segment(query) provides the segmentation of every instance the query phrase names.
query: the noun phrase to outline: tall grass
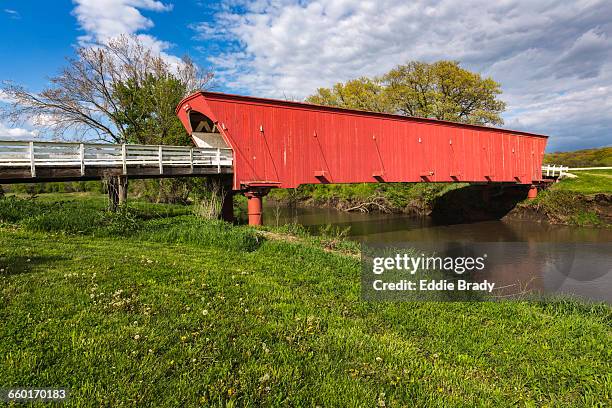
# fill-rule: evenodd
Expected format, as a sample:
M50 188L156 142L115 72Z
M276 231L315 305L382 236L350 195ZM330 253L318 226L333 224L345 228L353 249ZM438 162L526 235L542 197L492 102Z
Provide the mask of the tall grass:
M224 192L220 184L218 183L212 183L210 188L206 195L203 195L197 198L196 202L193 207L193 213L198 217L209 220L217 219L221 211Z
M246 227L234 227L222 221L198 218L192 215L150 212L143 208L124 206L117 213L109 212L87 202L46 202L33 199L20 199L11 197L0 200L0 223L15 224L29 231L89 235L101 237L116 237L135 238L148 241L191 244L201 246L211 246L240 251L252 251L258 248L262 239L252 230Z
M170 218L147 221L135 237L150 241L174 243L186 243L201 246L208 246L250 252L255 250L260 246L262 239L253 231L246 227L234 227L224 221L216 220L204 220L195 218L191 216L181 216Z

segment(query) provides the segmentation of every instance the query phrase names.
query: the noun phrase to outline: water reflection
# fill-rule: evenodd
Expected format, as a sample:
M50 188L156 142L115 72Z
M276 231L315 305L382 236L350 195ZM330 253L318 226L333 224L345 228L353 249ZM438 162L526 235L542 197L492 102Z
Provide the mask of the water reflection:
M281 206L268 205L264 214L266 225L282 225L290 223L299 223L315 234L329 224L341 230L349 228L349 238L357 241L389 243L410 241L419 242L511 242L524 243L518 246L505 245L494 256L504 261L487 272L488 278L508 287L504 295L513 291L538 291L544 293L565 293L593 300L612 302L612 273L607 273L612 265L609 247L581 245L548 245L544 251L539 243L612 243L612 231L603 229L562 226L531 222L488 221L468 224L436 225L430 218L372 213L347 213L331 209L311 208L289 208ZM534 243L525 247L524 242Z

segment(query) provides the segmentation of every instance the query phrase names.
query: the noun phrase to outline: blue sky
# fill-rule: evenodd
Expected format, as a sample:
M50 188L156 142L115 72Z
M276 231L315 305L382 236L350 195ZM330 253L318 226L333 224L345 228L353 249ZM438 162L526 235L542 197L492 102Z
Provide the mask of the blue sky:
M34 1L0 0L1 13L0 18L0 36L4 39L0 45L0 59L12 62L0 64L0 79L15 81L36 90L46 85L46 79L59 71L64 64L66 57L74 55L74 50L79 44L79 37L89 34L78 21L75 10L77 3L68 0ZM194 32L187 26L196 21L205 21L214 15L214 4L200 1L183 1L173 3L169 12L161 12L140 8L135 9L154 24L150 29L133 31L149 34L164 41L171 43L169 51L172 55L181 56L187 54L197 59L199 64L210 67L209 63L202 52L197 51L204 45L194 40ZM126 4L139 2L115 2Z
M492 77L501 83L509 110L504 114L505 126L550 135L549 150L565 150L612 145L612 2L600 0L561 1L553 0L528 1L524 0L444 0L407 2L403 0L260 0L184 1L122 0L28 1L0 0L0 80L11 80L36 91L46 86L48 77L57 74L77 46L98 42L123 33L138 34L143 42L170 60L188 54L200 65L215 74L215 90L260 96L302 99L319 87L365 75L379 75L396 65L411 60L435 61L441 59L458 59L464 67ZM35 134L35 130L26 125L16 128L0 121L0 136L25 137Z

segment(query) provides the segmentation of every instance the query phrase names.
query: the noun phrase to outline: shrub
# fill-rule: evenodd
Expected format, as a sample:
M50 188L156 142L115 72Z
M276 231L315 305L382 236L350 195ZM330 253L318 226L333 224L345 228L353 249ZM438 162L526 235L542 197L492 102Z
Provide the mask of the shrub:
M128 236L137 232L141 227L143 223L142 221L138 219L137 213L127 206L121 206L117 212L106 212L102 220L103 225L97 235L122 236Z

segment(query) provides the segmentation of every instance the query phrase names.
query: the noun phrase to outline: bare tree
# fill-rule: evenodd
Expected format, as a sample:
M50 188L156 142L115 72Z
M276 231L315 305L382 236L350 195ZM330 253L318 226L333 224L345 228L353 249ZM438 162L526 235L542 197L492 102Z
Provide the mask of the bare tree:
M175 106L186 94L207 88L213 74L201 71L188 57L177 63L169 62L140 43L138 37L133 35L124 35L111 40L104 44L77 49L76 57L67 59L67 65L60 74L50 79L50 86L39 93L34 93L16 84L5 82L0 86L0 90L10 103L0 107L0 118L16 125L28 121L41 129L49 130L58 137L82 140L93 140L118 143L139 142L171 143L184 139L184 131L174 113ZM127 177L112 177L107 180L111 209L116 210L119 204L127 199Z
M126 128L137 129L146 113L139 109L129 109L125 100L119 101L113 89L117 83L141 84L146 78L156 78L171 75L184 85L185 93L189 93L206 88L212 78L212 74L202 71L188 58L177 64L169 64L162 56L157 55L140 43L137 37L132 35L123 35L104 44L78 49L76 57L67 59L68 64L59 75L50 79L51 86L38 93L33 93L21 86L5 81L0 88L11 102L0 109L0 117L13 124L17 124L29 121L36 126L50 130L59 137L66 137L68 131L72 131L76 139L93 139L106 142L125 143L130 139Z

